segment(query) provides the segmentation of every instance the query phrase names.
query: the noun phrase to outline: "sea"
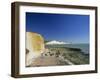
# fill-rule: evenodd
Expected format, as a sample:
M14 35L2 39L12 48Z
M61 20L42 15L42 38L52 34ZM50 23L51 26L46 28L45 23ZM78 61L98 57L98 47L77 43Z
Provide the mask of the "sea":
M82 52L84 52L84 54L89 54L89 44L64 44L58 45L52 44L54 45L45 45L49 47L51 46L54 47L66 47L73 48L77 48L81 49Z

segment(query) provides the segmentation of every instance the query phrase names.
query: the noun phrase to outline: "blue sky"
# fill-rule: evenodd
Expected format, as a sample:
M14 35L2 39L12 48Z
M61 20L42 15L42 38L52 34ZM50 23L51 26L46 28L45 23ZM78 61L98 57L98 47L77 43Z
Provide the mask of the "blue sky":
M89 43L89 15L81 15L65 14L58 14L42 13L33 13L27 12L26 15L26 31L39 33L40 34L44 37L45 40L55 40L68 42L75 43Z

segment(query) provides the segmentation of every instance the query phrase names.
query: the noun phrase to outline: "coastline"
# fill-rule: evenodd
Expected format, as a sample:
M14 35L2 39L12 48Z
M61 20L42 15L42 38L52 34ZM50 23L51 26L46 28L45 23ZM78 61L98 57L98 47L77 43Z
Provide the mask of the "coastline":
M47 47L49 46L44 47L46 48L46 49L44 53L42 53L41 57L36 58L34 62L29 66L27 67L34 67L49 66L59 66L64 65L62 66L67 65L83 65L81 64L85 65L83 64L89 64L89 54L84 54L84 52L81 52L83 51L79 48L75 48L65 47L56 47L52 45L52 46Z

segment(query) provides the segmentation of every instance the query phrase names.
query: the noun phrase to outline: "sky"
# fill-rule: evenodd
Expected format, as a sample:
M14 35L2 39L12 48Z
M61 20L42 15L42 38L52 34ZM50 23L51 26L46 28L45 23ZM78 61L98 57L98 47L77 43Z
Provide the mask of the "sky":
M74 43L89 43L89 15L84 15L68 14L59 14L43 13L36 13L26 12L26 32L35 32L41 34L44 38L46 40L54 40L67 42Z

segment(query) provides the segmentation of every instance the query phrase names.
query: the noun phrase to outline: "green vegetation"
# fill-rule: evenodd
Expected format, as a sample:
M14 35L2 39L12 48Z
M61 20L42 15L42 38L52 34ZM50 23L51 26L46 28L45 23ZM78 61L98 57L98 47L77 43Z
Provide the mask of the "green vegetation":
M89 64L89 56L87 55L85 55L80 52L76 52L72 53L65 53L63 54L64 58L70 60L72 63L80 65L78 64Z
M49 41L49 40L45 40L44 43L50 42Z
M66 59L70 61L71 62L76 65L85 64L89 64L89 54L84 54L81 50L81 49L74 48L62 47L48 47L48 48L50 52L50 53L54 53L55 55L55 57L59 58L57 57L62 56L66 61ZM68 65L69 64L64 61L60 61L60 65L64 65L64 64Z

